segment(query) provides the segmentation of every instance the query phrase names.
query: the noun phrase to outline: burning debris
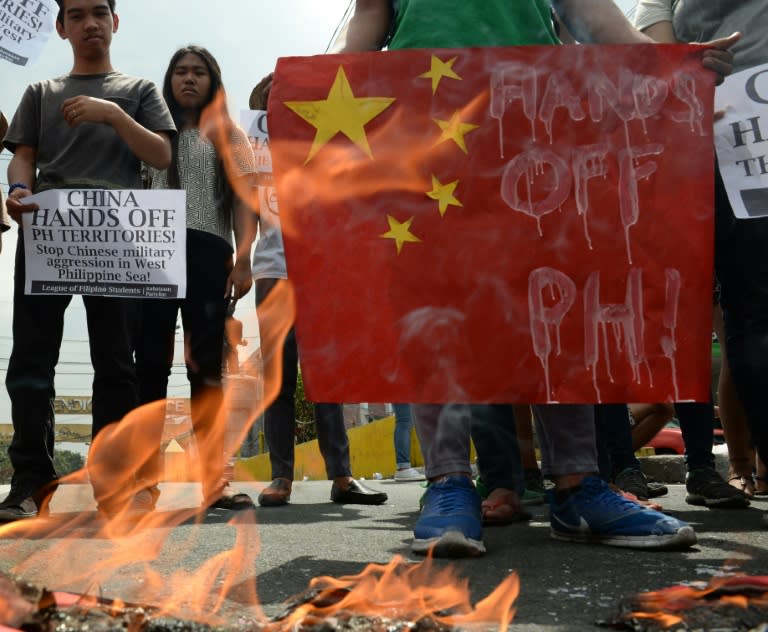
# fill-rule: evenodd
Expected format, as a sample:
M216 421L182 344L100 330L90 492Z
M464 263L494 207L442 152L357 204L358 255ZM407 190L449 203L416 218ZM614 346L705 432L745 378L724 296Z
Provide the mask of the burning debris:
M626 600L620 605L620 614L615 620L599 623L603 627L618 630L628 630L634 632L648 632L684 630L717 631L732 631L765 632L768 628L768 576L735 576L726 578L715 578L706 585L698 587L690 586L674 586L658 591L642 593Z
M16 579L0 575L0 632L19 630L30 632L281 632L447 632L454 630L506 630L514 615L514 603L518 594L518 579L513 573L490 595L473 607L470 603L467 581L458 579L450 568L435 570L429 557L425 562L413 564L396 557L386 565L371 564L357 575L338 578L319 577L312 580L307 590L287 604L283 612L269 620L244 619L222 626L175 618L155 607L137 605L91 596L49 591L35 587Z

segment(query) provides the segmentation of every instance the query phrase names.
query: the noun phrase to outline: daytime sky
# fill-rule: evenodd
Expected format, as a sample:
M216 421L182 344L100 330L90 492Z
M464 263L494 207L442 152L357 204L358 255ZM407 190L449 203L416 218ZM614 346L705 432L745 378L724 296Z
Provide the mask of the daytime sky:
M247 108L251 88L272 69L279 57L321 54L326 51L352 0L223 0L218 2L198 0L117 0L116 9L121 21L112 45L112 61L115 68L129 74L150 78L160 85L169 59L178 47L192 43L203 45L216 56L220 64L232 114ZM18 67L0 59L0 108L10 119L27 85L39 80L65 74L70 70L72 61L69 44L54 35L36 62L29 67ZM67 312L64 337L56 381L57 393L61 395L90 395L91 371L82 302L75 296ZM12 276L16 228L3 234L3 247L0 256L0 355L0 380L3 384L11 348ZM250 342L244 351L247 355L258 348L258 334L252 292L240 301L237 314L244 323L244 335ZM177 351L169 389L169 396L186 396L188 391L180 343ZM0 395L0 422L10 422L10 405L3 386ZM0 186L7 190L6 168L10 155L4 151L0 156ZM625 13L634 5L634 0L615 0ZM68 417L62 420L70 423L90 421L85 417Z

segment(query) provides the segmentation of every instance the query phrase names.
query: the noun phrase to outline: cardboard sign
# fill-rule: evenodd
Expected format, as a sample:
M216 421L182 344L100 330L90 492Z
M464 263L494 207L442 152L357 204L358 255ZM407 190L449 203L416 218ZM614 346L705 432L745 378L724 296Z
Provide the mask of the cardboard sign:
M25 294L79 294L144 298L184 298L186 291L186 192L178 190L124 190L73 189L47 191L25 198L25 202L38 204L40 209L23 214L26 281Z
M685 45L599 46L594 45L398 51L279 59L269 104L270 137L290 277L296 289L296 328L307 394L313 401L478 402L609 402L707 400L709 396L713 229L713 75L701 67L699 50Z

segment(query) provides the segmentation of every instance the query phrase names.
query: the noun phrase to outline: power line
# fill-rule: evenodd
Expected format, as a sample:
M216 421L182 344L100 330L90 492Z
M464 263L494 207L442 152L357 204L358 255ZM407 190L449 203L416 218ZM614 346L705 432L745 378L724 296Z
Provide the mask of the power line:
M350 1L340 21L333 32L326 47L324 51L326 54L335 41L341 30L343 26L347 21L352 11L354 0L350 0Z

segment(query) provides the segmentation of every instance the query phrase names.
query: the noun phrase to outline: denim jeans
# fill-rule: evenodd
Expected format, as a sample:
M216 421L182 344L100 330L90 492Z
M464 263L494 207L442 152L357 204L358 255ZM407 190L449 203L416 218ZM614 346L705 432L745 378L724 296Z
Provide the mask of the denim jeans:
M552 404L534 406L537 434L542 454L542 471L545 475L554 476L581 472L594 473L598 472L593 405L578 405ZM431 479L450 473L471 473L470 461L470 437L473 407L467 404L412 404L412 411L425 462L426 477ZM508 449L505 444L497 447Z
M282 368L278 396L264 411L264 429L266 442L268 447L273 478L294 479L295 429L295 395L298 377L298 349L294 329L290 328L284 342L281 355ZM315 403L314 414L320 451L324 461L328 478L332 479L351 475L349 443L344 422L342 405L334 403ZM256 280L255 287L256 295L257 317L259 316L259 308L279 279L264 278ZM278 361L277 349L264 348L264 342L269 338L262 335L262 357L265 363ZM265 375L272 373L265 366ZM263 320L259 320L261 329Z
M13 310L13 345L7 371L6 384L11 403L14 435L8 452L14 469L14 481L37 487L57 477L53 464L54 424L53 400L55 396L54 376L62 342L64 314L72 299L71 295L24 295L25 275L23 233L19 231L15 263ZM94 374L92 388L92 437L96 436L106 425L118 421L137 405L137 387L133 351L134 336L138 314L138 302L134 299L93 296L83 296L87 321L90 356Z
M576 473L595 473L599 472L597 455L594 412L594 406L582 404L548 404L532 406L536 425L537 436L541 453L541 469L544 476L551 477Z

